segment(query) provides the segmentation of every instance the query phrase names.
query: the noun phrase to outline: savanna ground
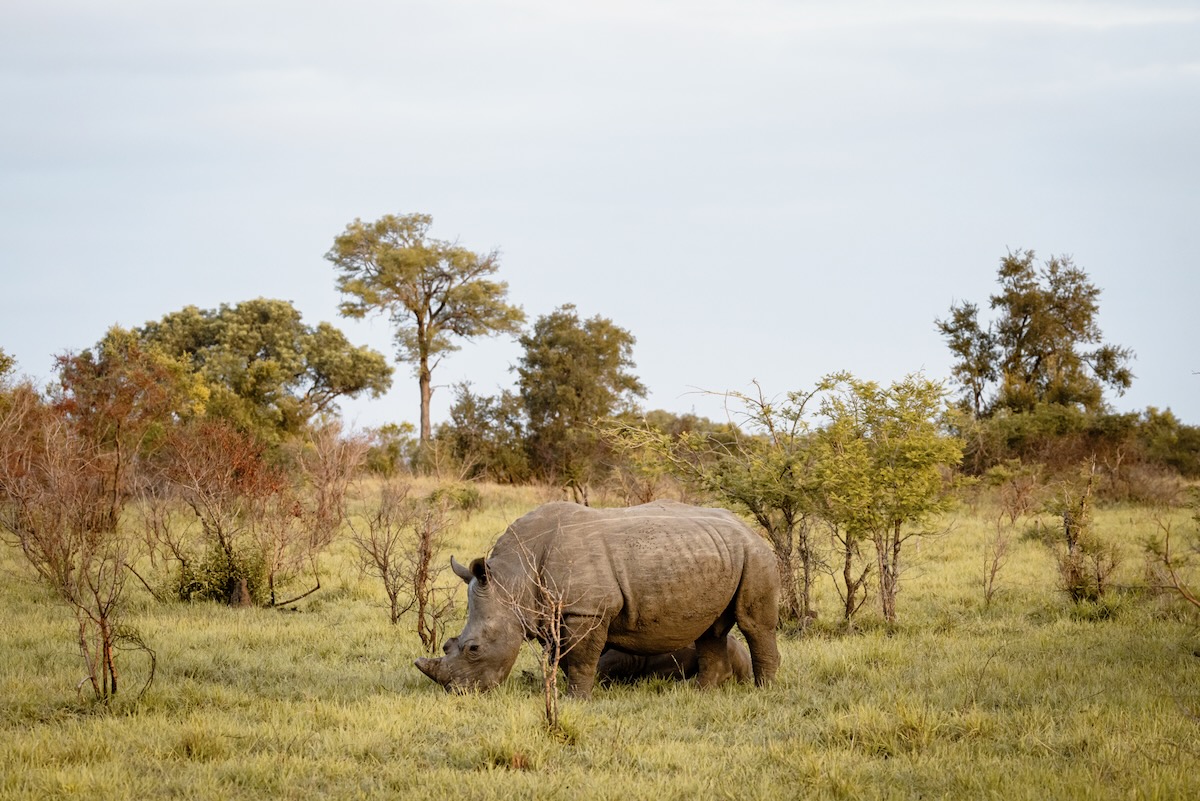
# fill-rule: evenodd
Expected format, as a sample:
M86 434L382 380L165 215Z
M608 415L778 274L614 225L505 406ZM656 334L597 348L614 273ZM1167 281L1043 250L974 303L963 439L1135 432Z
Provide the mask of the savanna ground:
M123 690L107 709L75 694L81 671L70 612L32 579L12 547L0 551L0 799L489 798L687 799L696 798L1200 798L1200 635L1194 615L1165 598L1119 588L1105 605L1074 608L1055 587L1055 562L1046 544L1016 531L990 607L983 604L984 545L995 533L995 512L986 504L954 512L944 535L909 544L897 627L887 631L869 605L862 613L858 633L838 633L832 589L822 584L822 619L813 634L781 638L782 666L776 682L766 690L736 685L706 692L662 681L598 690L591 702L564 701L562 733L546 732L534 652L527 649L510 679L489 695L448 696L411 666L422 650L408 619L390 626L381 587L359 570L344 543L326 558L323 588L291 612L197 604L160 604L133 586L127 619L157 652L157 677L142 699L135 700L146 660L138 653L121 654ZM443 558L481 555L507 523L547 498L532 490L484 489L485 506L454 529ZM1142 541L1155 531L1155 511L1121 506L1096 512L1100 535L1121 544L1124 560L1115 580L1126 587L1143 584Z

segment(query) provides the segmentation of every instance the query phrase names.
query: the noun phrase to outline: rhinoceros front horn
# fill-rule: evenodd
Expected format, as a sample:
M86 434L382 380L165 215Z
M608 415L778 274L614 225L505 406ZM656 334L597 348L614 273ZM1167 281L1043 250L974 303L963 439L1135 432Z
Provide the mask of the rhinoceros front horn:
M435 682L444 687L448 684L444 674L444 667L442 663L442 658L418 658L414 663L417 668L428 677Z
M466 567L457 562L455 558L451 555L451 568L454 573L465 582L469 584L474 577L471 571Z

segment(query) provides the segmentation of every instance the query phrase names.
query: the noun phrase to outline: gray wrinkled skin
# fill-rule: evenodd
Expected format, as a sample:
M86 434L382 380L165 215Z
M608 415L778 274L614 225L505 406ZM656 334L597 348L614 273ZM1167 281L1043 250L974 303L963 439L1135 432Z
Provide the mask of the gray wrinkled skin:
M697 650L694 644L667 654L645 656L630 654L611 648L604 651L598 663L596 677L599 684L628 683L655 678L681 681L693 678L699 673L699 659ZM747 683L753 680L751 657L745 645L732 637L726 637L726 644L729 660L729 672L715 679L715 684L722 684L728 681Z
M747 641L754 683L761 686L772 680L780 664L775 634L778 617L779 581L775 558L769 546L730 512L669 502L657 502L627 509L593 509L570 503L549 503L519 519L500 537L487 560L475 559L468 569L452 559L454 570L468 585L468 621L461 634L445 642L443 658L416 660L417 668L449 691L488 690L508 677L524 639L547 640L549 610L557 600L562 612L563 666L570 696L590 697L602 652L607 648L638 657L660 656L693 646L697 658L696 681L700 687L714 686L736 672L726 638L735 623Z

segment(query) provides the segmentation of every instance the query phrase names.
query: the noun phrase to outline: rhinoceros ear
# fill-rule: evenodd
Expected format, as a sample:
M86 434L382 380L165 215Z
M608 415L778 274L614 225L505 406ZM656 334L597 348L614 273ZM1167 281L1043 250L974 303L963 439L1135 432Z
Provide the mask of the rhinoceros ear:
M487 565L485 559L481 557L473 560L470 566L470 572L478 581L481 587L486 586L488 579L488 574Z
M451 556L451 567L454 573L465 582L469 584L473 577L474 577L471 571L457 562L453 556Z

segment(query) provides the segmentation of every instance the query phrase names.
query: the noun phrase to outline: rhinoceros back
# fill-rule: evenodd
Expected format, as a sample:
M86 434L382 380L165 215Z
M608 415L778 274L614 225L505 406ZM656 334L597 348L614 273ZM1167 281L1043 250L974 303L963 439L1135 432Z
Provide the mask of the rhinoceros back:
M774 585L773 597L777 597L778 576L770 548L730 512L669 502L659 502L623 509L593 509L569 503L548 504L515 522L497 543L492 559L510 557L514 551L523 555L521 561L539 571L539 581L561 589L573 614L594 616L608 620L608 644L633 653L665 653L691 644L717 621L732 614L731 605L744 582Z

